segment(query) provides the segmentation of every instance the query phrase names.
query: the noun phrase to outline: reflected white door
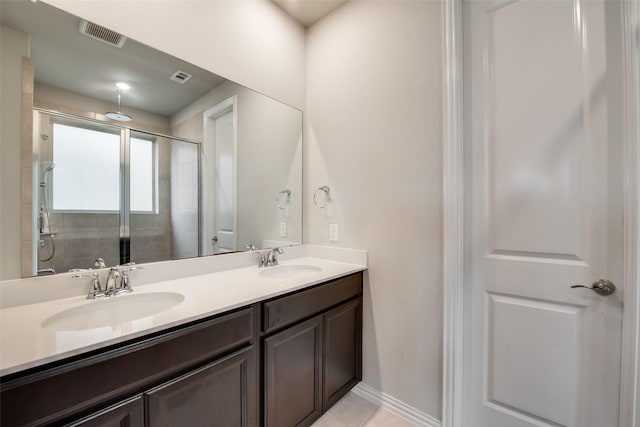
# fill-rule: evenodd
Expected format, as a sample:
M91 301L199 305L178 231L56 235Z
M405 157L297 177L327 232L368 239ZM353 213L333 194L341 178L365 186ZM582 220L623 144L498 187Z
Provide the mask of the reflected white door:
M613 427L618 425L622 307L623 203L621 121L620 1L511 0L502 2L470 1L464 4L466 179L467 196L466 252L464 427L544 426ZM618 285L617 293L603 297L586 288L570 289L571 284L588 285L603 277Z
M235 251L237 246L237 183L236 179L237 167L237 96L234 95L203 112L204 132L201 185L203 197L202 204L202 244L201 253L208 254Z
M234 129L233 110L230 110L215 118L215 164L214 211L214 227L215 231L214 244L214 253L236 251L236 239L234 203L234 137Z

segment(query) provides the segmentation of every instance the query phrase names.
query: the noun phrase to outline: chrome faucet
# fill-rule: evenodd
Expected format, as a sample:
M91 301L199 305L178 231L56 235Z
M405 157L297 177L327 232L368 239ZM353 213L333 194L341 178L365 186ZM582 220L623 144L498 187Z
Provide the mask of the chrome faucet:
M266 260L266 266L270 267L271 266L275 266L279 265L277 255L279 254L283 254L283 251L284 252L282 248L277 247L270 250L267 255Z
M91 287L87 299L96 299L129 293L133 291L130 285L130 279L128 273L135 270L139 270L143 268L132 263L127 264L110 268L107 277L106 283L103 289L100 283L99 274L95 270L89 269L75 269L69 270L75 273L71 278L91 278Z
M254 251L257 255L258 259L258 267L262 268L265 267L277 266L278 262L277 255L283 253L282 248L275 248L268 250L267 248L266 250Z

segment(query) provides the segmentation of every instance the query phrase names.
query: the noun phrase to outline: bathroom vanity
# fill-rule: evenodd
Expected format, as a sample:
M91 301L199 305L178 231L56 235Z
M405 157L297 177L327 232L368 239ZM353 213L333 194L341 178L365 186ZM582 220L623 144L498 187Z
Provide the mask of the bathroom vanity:
M102 426L108 425L147 426L174 425L260 426L281 427L310 425L361 379L362 293L362 270L334 263L343 274L332 272L332 279L299 280L260 278L254 290L243 289L235 304L221 303L208 313L202 308L209 296L193 293L206 275L186 281L181 291L187 298L168 312L177 311L173 318L166 317L164 325L141 330L132 334L125 330L120 338L97 341L88 346L60 352L41 358L40 362L23 363L20 367L3 369L1 381L1 425L6 426L57 424L63 425ZM153 295L170 288L176 289L173 283L141 286L137 293ZM187 316L177 308L189 304L201 311L195 316ZM15 315L3 309L3 323ZM333 264L318 261L325 273ZM74 331L56 331L55 335L64 337ZM216 273L240 277L240 272ZM236 270L254 271L256 267Z

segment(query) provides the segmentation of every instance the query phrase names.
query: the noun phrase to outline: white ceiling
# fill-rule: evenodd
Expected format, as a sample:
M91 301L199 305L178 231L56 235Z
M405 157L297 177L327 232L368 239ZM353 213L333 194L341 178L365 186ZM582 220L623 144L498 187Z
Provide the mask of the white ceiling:
M287 12L291 16L305 27L308 27L347 1L348 0L271 0Z
M34 64L36 82L45 84L105 101L116 103L118 94L114 83L121 81L130 85L132 89L122 94L123 113L130 107L169 117L195 101L225 80L207 71L130 39L120 49L88 37L79 32L79 18L41 2L0 0L0 20L3 25L31 35L31 57ZM185 84L173 82L168 78L179 70L192 74L192 78Z

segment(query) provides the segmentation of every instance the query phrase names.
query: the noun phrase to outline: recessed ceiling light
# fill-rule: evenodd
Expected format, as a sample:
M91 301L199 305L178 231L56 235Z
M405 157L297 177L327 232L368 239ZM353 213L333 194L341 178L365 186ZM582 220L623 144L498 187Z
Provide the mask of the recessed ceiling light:
M131 88L130 85L129 85L125 83L119 82L115 84L118 88L119 89L125 91L130 89Z

